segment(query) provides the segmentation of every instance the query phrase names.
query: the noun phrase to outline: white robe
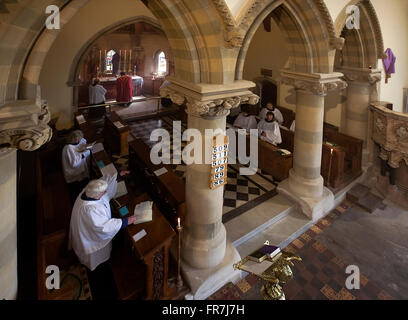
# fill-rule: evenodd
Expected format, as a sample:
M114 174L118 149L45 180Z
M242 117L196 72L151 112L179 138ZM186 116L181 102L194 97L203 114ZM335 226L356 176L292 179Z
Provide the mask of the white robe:
M258 125L259 134L262 140L263 140L272 144L276 146L277 145L282 143L281 133L280 129L279 124L275 121L269 123L264 120L261 120L261 121ZM266 137L261 134L264 133L265 131Z
M82 146L87 143L85 139L82 139L78 145L67 145L63 148L62 155L62 164L63 172L66 182L70 183L83 180L89 178L89 174L90 150L82 153L79 151ZM84 155L84 157L81 156Z
M239 127L248 131L252 129L257 129L257 122L254 116L248 116L246 117L241 114L240 114L235 121L233 125L235 127Z
M110 205L110 200L114 197L117 188L116 175L105 179L108 181L108 191L100 200L92 201L82 200L81 196L84 192L84 189L75 202L72 213L70 225L69 244L69 248L74 250L80 262L86 266L92 271L96 269L98 265L109 260L112 247L112 240L122 227L122 219L112 219Z
M275 117L275 120L278 121L279 124L281 124L285 121L284 120L283 116L280 110L276 108L274 109L276 110L272 111L266 108L263 108L260 112L259 117L261 120L265 120L268 112L273 112Z
M107 90L101 85L95 85L97 86L90 85L89 88L89 102L91 105L94 104L103 104L105 101L105 96L107 92Z

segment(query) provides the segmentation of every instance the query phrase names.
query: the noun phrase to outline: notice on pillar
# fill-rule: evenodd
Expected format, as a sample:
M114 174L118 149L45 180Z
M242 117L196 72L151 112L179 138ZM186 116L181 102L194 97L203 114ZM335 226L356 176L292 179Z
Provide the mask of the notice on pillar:
M218 135L218 140L215 136L213 146L211 158L212 160L212 166L210 180L210 188L215 189L224 185L227 184L228 155L229 143L229 139L226 135L222 140Z

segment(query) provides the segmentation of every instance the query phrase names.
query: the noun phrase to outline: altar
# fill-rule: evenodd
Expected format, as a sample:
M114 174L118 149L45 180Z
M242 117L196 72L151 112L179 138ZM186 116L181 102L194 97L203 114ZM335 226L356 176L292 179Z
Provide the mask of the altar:
M118 79L115 76L111 77L101 77L100 79L100 83L107 91L106 96L106 100L116 100L116 79ZM133 95L134 97L143 95L142 94L143 84L144 80L142 77L138 76L132 76L132 78L134 93Z

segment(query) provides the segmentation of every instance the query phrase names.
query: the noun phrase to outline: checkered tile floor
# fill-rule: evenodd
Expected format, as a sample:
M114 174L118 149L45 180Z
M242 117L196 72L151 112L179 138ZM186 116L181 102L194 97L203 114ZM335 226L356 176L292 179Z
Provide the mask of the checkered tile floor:
M294 262L294 267L291 268L295 277L284 286L284 290L287 300L390 300L394 299L392 296L364 275L360 274L360 290L348 290L345 285L348 276L345 272L346 266L342 260L337 257L327 248L322 244L315 240L316 235L324 233L324 229L330 225L352 205L346 201L327 216L311 227L308 231L288 245L284 250L296 254L302 258L303 262ZM235 285L229 283L207 299L209 300L263 300L261 290L263 283L260 279L253 275L249 275Z
M275 189L276 185L271 176L260 172L256 175L252 176L241 176L239 173L240 165L230 165L228 172L228 182L225 187L223 215L246 204L255 200L267 192ZM152 119L133 122L130 126L133 137L141 139L151 147L158 142L150 141L151 132L156 129L164 129L169 131L171 143L173 138L173 121L179 121L172 115L164 116L159 119ZM187 167L183 164L171 166L176 174L185 179L186 171ZM173 157L173 150L179 146L171 144L164 145L163 151L170 153L171 160ZM181 131L186 130L186 123L181 123ZM188 144L182 140L181 146L181 150ZM120 159L114 163L117 164Z

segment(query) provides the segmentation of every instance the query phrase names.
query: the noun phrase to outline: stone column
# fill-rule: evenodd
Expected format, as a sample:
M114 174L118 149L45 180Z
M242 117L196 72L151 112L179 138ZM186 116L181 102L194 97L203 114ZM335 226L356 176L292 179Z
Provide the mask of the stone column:
M53 131L47 125L50 119L50 115L47 106L42 104L38 101L26 101L14 101L0 107L0 222L0 300L5 299L16 299L18 282L17 269L17 170L16 148L26 151L34 151L50 140Z
M186 186L187 215L184 235L183 240L183 259L192 266L196 268L202 269L215 267L221 263L225 255L226 243L226 230L222 223L223 201L223 196L224 186L214 190L209 189L209 179L211 172L211 165L207 164L192 164L187 167ZM225 133L226 123L226 116L204 118L189 111L188 124L188 128L199 130L202 136L203 150L203 155L212 153L210 149L205 149L205 140L210 138L205 136L205 129L211 129L215 130L220 129Z
M182 241L182 271L193 293L194 299L204 299L230 281L238 280L240 273L233 270L232 266L241 259L239 253L227 240L225 227L222 223L224 186L211 190L210 183L211 163L199 164L195 163L187 166L186 189L186 206L187 212ZM205 136L205 129L221 129L225 134L226 124L226 117L232 108L238 107L242 102L256 104L260 99L247 89L256 85L252 82L246 81L237 81L233 84L225 85L195 84L187 83L172 77L167 77L171 85L161 90L161 97L170 98L175 103L179 105L186 103L188 116L188 128L198 130L202 138L202 157L204 163L206 154L210 157L213 136ZM209 149L205 148L206 138Z
M369 124L369 108L370 104L379 100L378 87L378 82L381 81L381 71L368 69L348 68L345 67L340 70L344 74L348 84L347 93L347 98L345 112L345 122L340 129L341 132L364 141L363 159L363 163L366 164L372 160L373 147L371 138L372 136L372 129Z
M16 150L10 149L0 149L0 224L0 300L4 299L9 300L16 299L18 286L17 277L17 230L16 217L17 213L16 192L17 185L16 176Z
M343 89L347 85L339 78L343 75L339 73L327 74L303 74L286 71L282 71L282 81L287 84L295 87L296 91L296 125L294 149L294 156L293 168L291 169L289 178L278 187L278 191L300 204L302 210L308 217L314 221L319 219L329 210L333 204L334 197L331 191L324 187L324 180L321 174L322 144L323 140L324 106L324 98L329 90L333 90L338 88Z

